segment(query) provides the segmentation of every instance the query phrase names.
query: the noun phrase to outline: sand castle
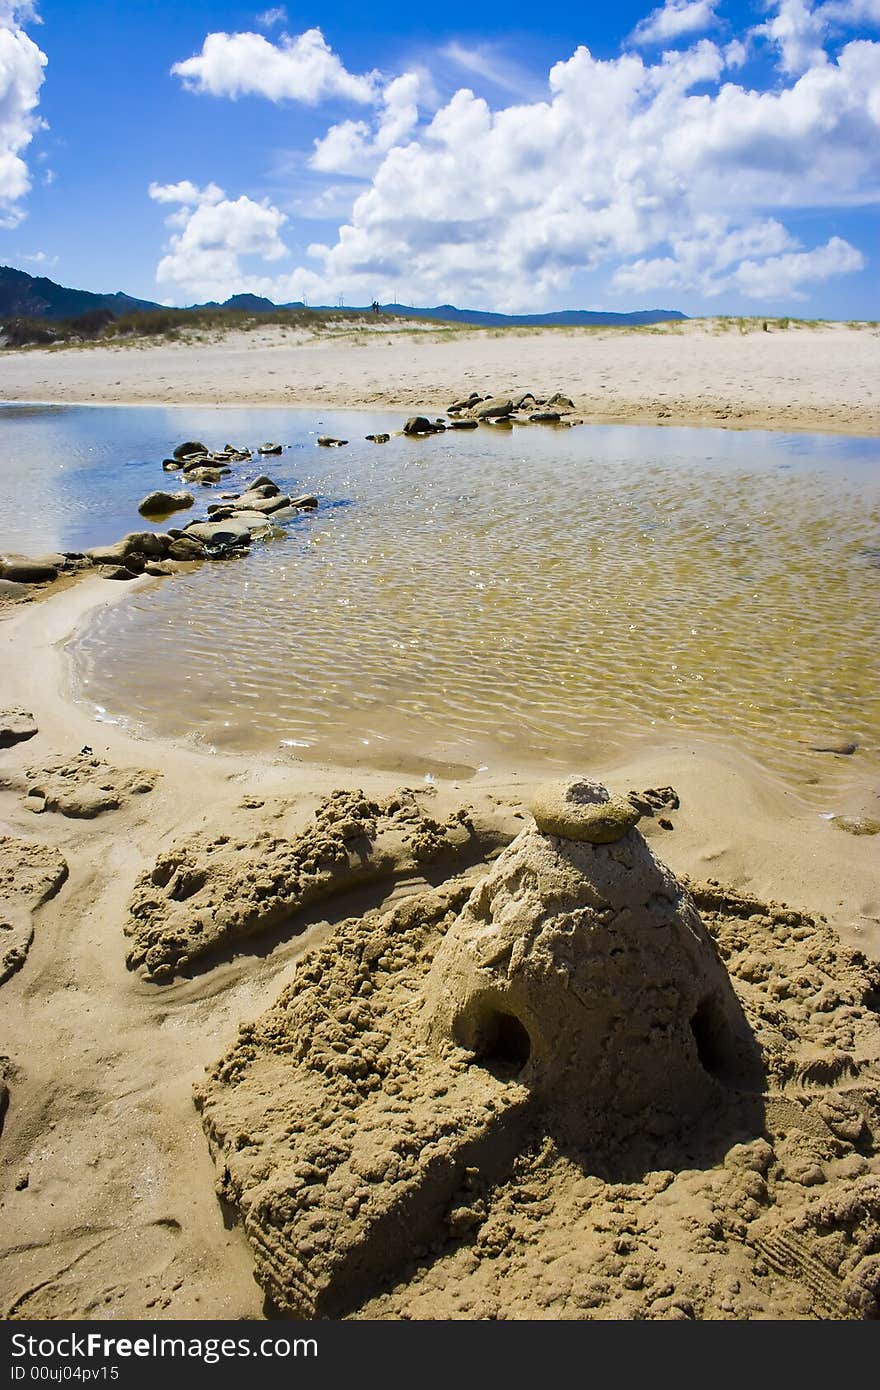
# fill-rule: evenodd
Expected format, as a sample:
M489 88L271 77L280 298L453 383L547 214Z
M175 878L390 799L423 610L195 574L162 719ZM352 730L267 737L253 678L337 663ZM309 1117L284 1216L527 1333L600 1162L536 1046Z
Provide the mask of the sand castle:
M690 897L635 830L638 812L586 779L575 778L535 796L536 824L522 831L486 873L462 877L402 907L343 924L331 944L306 961L272 1011L244 1034L197 1098L212 1146L223 1157L219 1193L240 1208L255 1255L257 1278L276 1307L302 1317L338 1316L438 1238L464 1232L481 1219L467 1193L505 1176L534 1133L553 1131L579 1141L639 1127L644 1112L668 1111L675 1122L710 1104L722 1085L756 1080L754 1043L723 965Z
M628 799L612 800L603 786L580 777L539 789L531 801L536 827L523 831L473 893L437 953L425 990L429 1037L442 1053L450 1044L469 1050L478 1062L513 1072L539 1103L568 1111L575 1128L608 1124L596 1109L623 1115L666 1104L681 1112L710 1100L718 1076L737 1082L746 1079L754 1046L726 972L690 898L633 828L640 816Z

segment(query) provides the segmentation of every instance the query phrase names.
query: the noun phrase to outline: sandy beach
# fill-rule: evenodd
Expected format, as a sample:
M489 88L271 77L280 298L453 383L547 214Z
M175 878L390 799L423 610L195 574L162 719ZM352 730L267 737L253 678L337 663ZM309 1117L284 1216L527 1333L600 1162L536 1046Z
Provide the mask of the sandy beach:
M466 1069L448 1038L436 1051L412 1020L431 992L440 941L457 933L490 874L497 899L521 904L542 887L540 854L566 854L567 839L536 830L530 807L541 768L515 765L431 780L141 739L94 719L70 698L63 646L96 608L151 589L149 576L118 586L89 574L37 600L0 608L1 707L31 713L37 732L0 750L0 875L14 960L1 984L4 1021L0 1041L0 1308L7 1319L180 1318L353 1317L392 1318L847 1318L880 1314L876 1233L880 1219L880 881L876 834L846 834L747 759L699 738L644 739L620 762L570 769L645 803L637 829L566 859L602 872L646 875L604 921L643 933L659 899L670 905L663 932L699 935L669 878L648 892L655 859L693 887L703 960L762 1055L760 1082L747 1081L743 1057L694 1037L711 1089L696 1119L665 1093L646 1109L596 1096L590 1144L553 1098L531 1103L510 1043L498 1069ZM274 328L203 344L2 353L0 397L9 401L378 406L436 413L469 391L567 391L581 419L875 434L880 424L880 331L839 325L748 331L704 321L655 332L376 332L295 341ZM815 752L815 784L848 759L847 808L866 823L880 816L880 789L850 753ZM636 1032L611 1047L612 1072L651 1049ZM405 1222L420 1234L402 1251L381 1235ZM640 1014L659 1006L642 981L626 1008ZM314 1157L317 1149L343 1154L332 1173ZM563 897L562 914L588 911Z
M744 428L827 430L872 433L880 426L880 330L871 325L770 326L766 333L758 320L697 320L645 329L539 330L413 329L396 323L368 330L305 335L272 327L231 334L221 340L139 346L5 351L0 362L0 396L5 400L96 403L235 404L372 407L438 412L471 392L566 391L585 421L704 424Z

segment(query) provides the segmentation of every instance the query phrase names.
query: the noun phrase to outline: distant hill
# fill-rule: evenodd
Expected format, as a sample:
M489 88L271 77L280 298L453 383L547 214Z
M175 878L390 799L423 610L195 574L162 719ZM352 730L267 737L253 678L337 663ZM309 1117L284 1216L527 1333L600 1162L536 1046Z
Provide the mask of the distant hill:
M0 321L15 317L60 319L71 318L92 310L101 309L109 310L118 316L139 311L160 309L159 305L153 302L133 298L123 293L102 294L62 287L46 277L35 277L14 268L3 266L0 270Z
M684 320L688 317L680 311L657 309L620 313L602 311L570 310L528 315L508 315L486 311L462 309L446 304L430 308L416 308L395 304L381 305L382 311L386 313L482 326L520 326L635 325Z
M248 293L240 293L232 296L224 302L211 301L187 307L202 310L224 310L255 313L276 313L279 308L286 309L296 308L301 310L304 306L300 303L279 306L269 299Z
M43 319L68 319L96 309L110 310L117 317L136 312L159 311L166 307L153 302L134 298L123 293L101 294L63 287L44 277L35 277L12 267L0 267L0 322L14 318ZM384 304L379 307L386 315L483 326L639 325L686 319L687 315L675 310L655 309L626 313L580 310L568 310L542 314L512 315L458 308L448 304L431 307L418 307L396 304ZM243 293L234 295L222 303L214 301L188 307L194 310L222 310L261 314L290 310L302 311L306 306L300 301L279 305L264 297ZM331 306L312 306L315 312L326 314L336 312L367 312L370 306L357 306L344 310Z

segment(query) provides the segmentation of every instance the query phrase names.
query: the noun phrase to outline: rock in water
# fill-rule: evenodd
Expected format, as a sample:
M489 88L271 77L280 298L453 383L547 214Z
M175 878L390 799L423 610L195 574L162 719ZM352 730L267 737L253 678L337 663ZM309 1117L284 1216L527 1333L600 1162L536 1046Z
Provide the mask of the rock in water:
M250 528L239 520L225 520L216 523L210 522L199 522L193 523L185 528L184 537L200 541L208 550L245 547L250 544Z
M19 584L27 584L51 582L58 577L58 565L55 557L45 557L7 556L0 558L0 578Z
M173 455L174 459L182 461L193 456L207 456L209 451L203 443L196 441L186 441L176 447L173 451Z
M503 418L509 416L513 411L513 401L509 398L495 397L474 409L474 415L479 420L494 418Z
M441 432L444 427L438 426L423 416L415 416L407 419L403 429L403 433L408 436L415 436L431 434Z
M576 1144L615 1143L643 1133L646 1112L666 1111L687 1124L722 1093L721 1079L741 1080L753 1065L751 1036L724 968L689 896L632 828L609 845L545 834L536 826L522 831L481 879L475 874L338 927L331 941L303 960L292 983L265 1017L247 1028L196 1097L221 1172L220 1194L239 1207L254 1252L256 1277L279 1310L299 1318L339 1317L428 1245L475 1216L453 1210L475 1173L486 1187L510 1173L514 1160L543 1132ZM160 877L182 899L193 874L171 861ZM606 792L592 784L590 806L613 804ZM150 904L159 898L154 881L143 886ZM173 920L169 937L181 940L180 920Z
M161 516L168 515L174 511L191 507L195 501L193 495L184 491L179 491L174 493L158 490L149 494L140 502L138 509L141 514L147 516Z
M273 442L265 442L258 447L258 453L261 455L281 455L283 447L281 443Z

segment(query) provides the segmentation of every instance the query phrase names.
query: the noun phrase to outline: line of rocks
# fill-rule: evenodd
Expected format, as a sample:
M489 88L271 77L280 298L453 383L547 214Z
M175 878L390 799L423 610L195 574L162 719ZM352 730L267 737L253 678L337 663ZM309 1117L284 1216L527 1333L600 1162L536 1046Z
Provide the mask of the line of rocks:
M393 432L395 436L420 437L453 430L474 430L482 424L504 426L538 423L568 427L584 423L573 415L575 408L573 401L561 391L546 397L539 397L529 390L513 396L481 395L474 391L467 397L453 401L446 411L446 417L429 418L423 415L409 417L402 429ZM317 438L317 445L324 447L340 447L348 444L348 440L322 435ZM366 441L381 444L388 443L393 435L387 432L366 434Z
M248 484L244 493L222 492L218 501L208 504L207 515L166 531L132 531L110 544L79 551L54 552L34 557L16 554L0 555L0 597L26 596L29 587L50 584L62 576L93 568L106 579L131 580L145 573L158 578L174 573L181 564L221 558L245 550L254 538L280 535L279 525L319 506L314 494L290 495L264 473ZM185 441L161 465L166 472L179 471L186 483L216 486L233 471L230 465L252 459L253 451L228 444L214 452L200 441ZM155 490L140 501L138 511L149 519L160 519L194 506L195 497L190 491ZM279 455L284 447L280 443L266 442L257 449L259 455Z
M448 419L438 418L431 420L424 416L413 416L406 421L402 433L408 436L421 436L453 430L473 430L481 425L500 426L526 425L536 423L567 427L584 423L581 419L573 417L574 403L569 397L558 391L546 398L527 391L514 396L483 396L473 391L468 397L453 401L446 411Z

